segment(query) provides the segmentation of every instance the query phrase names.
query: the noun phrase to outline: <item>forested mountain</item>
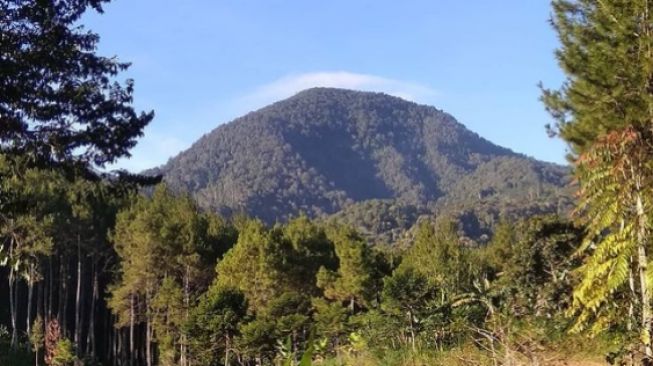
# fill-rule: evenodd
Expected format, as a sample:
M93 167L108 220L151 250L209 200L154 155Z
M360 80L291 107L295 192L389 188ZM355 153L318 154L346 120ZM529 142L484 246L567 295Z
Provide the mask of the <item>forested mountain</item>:
M172 189L191 192L203 208L225 214L241 212L258 217L269 223L285 220L302 212L314 217L335 213L354 204L371 200L380 200L404 207L411 211L437 213L450 208L467 209L489 204L499 210L523 210L536 205L536 211L556 211L562 203L568 202L568 195L560 189L567 184L568 168L538 161L493 144L467 129L450 115L433 107L415 104L386 94L327 88L313 88L244 116L217 128L163 166L148 173L161 174Z

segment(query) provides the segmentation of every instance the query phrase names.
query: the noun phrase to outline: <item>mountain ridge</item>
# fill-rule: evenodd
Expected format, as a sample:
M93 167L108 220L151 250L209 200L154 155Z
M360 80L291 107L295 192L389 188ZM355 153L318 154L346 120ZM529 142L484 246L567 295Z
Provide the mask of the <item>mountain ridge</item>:
M334 214L351 205L370 200L389 200L431 211L456 203L501 195L516 201L528 198L527 190L536 188L539 196L561 195L567 182L568 168L557 164L542 162L493 143L468 129L449 114L432 106L422 105L382 93L330 88L311 88L221 125L204 135L189 148L171 159L161 167L150 170L148 174L162 174L167 184L174 190L188 192L197 199L201 207L227 215L242 212L258 217L269 223L285 220L302 212L310 216L325 216Z

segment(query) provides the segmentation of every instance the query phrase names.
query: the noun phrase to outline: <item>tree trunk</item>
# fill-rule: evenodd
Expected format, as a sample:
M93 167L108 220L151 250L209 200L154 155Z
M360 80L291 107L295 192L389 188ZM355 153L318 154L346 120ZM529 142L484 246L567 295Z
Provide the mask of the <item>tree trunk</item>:
M225 366L229 366L229 360L230 342L230 338L228 334L227 334L225 338L225 355L224 364Z
M407 314L409 323L409 327L411 339L411 343L412 351L416 353L415 335L413 321L413 316L412 311L408 311Z
M112 349L113 355L113 365L115 366L117 365L117 361L120 354L121 348L121 335L122 330L114 328L113 345Z
M149 315L147 315L146 318L146 347L145 351L146 355L146 362L147 366L152 366L152 351L151 347L152 339L152 327L151 320Z
M33 304L33 294L34 282L33 278L35 270L31 269L30 268L30 273L28 281L28 301L27 305L26 324L26 333L29 335L31 332L32 304Z
M148 280L146 283L145 306L146 329L145 350L145 357L147 366L152 366L152 351L151 347L152 343L152 316L150 310L151 299L150 290L151 287Z
M632 331L633 327L633 320L635 317L635 300L637 296L636 293L635 277L633 271L634 265L634 261L632 255L630 261L631 266L629 272L629 289L631 294L629 302L628 318L626 326L628 331Z
M52 258L50 258L49 261L49 275L48 284L49 284L47 301L48 301L47 315L46 319L49 320L52 318L52 309L53 303L54 289L53 291L54 285L53 262Z
M184 294L185 320L188 320L189 315L190 299L190 267L187 263L185 270L184 281ZM180 343L181 343L180 356L180 366L187 366L188 361L187 360L187 335L182 331Z
M60 287L59 298L58 315L57 317L61 328L62 334L66 335L67 325L67 302L68 298L67 279L67 271L65 258L62 256L60 259L60 270L59 277L60 281L59 285Z
M75 348L77 356L79 356L81 351L81 334L82 336L81 325L82 320L81 311L81 302L82 280L82 271L81 248L81 237L78 232L77 239L77 278L75 300L75 325L74 340Z
M134 340L135 312L135 303L134 294L131 294L130 299L130 315L129 338L129 353L130 365L134 366L134 359L135 353L134 344Z
M637 234L638 246L638 269L640 286L641 306L642 304L641 325L642 342L644 348L645 358L643 363L650 366L653 359L653 350L651 346L651 297L646 274L648 263L646 249L647 240L646 227L648 224L646 215L644 211L641 195L638 193L636 197L636 210L638 218L638 230Z
M11 348L15 350L17 343L17 309L16 298L14 295L16 291L15 284L15 273L13 264L9 262L10 268L8 279L9 293L10 319L12 328L11 344ZM13 258L13 251L14 243L10 243L9 250L9 258Z
M9 289L10 316L11 323L12 329L11 344L11 348L15 348L17 344L17 323L16 319L17 315L16 313L17 309L16 308L17 304L15 302L16 299L14 295L16 291L14 278L15 274L12 266L10 270L8 281Z
M642 244L638 248L639 267L638 265L639 275L641 299L642 305L641 324L643 345L646 359L645 364L650 365L653 358L653 350L651 347L651 320L650 293L648 287L646 276L647 259L646 250Z
M98 277L95 263L93 263L93 269L92 267L93 277L93 287L92 292L91 305L89 311L89 326L87 336L86 353L95 356L96 352L95 327L95 322L96 310L95 310L97 298L99 297L99 290Z

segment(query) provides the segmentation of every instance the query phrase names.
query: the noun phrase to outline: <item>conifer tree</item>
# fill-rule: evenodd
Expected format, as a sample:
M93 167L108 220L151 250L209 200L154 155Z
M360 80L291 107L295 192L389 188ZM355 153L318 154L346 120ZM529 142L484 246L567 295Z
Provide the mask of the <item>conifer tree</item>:
M35 163L46 166L72 164L85 169L114 162L118 158L127 156L145 127L153 119L153 113L138 113L131 107L133 96L133 80L128 80L122 85L114 79L130 65L113 58L96 55L98 35L84 29L78 22L89 8L102 12L102 5L109 0L63 0L47 1L16 0L0 2L0 89L0 153L30 156Z
M597 320L599 325L617 290L629 282L630 275L637 278L638 287L630 292L631 301L639 303L639 329L645 364L653 363L653 350L651 346L651 282L648 275L651 240L650 226L653 173L650 165L653 119L653 4L647 0L554 0L553 4L554 16L552 22L562 44L556 54L560 65L568 78L559 90L543 90L543 101L557 123L549 130L564 139L571 148L570 157L576 168L576 174L580 182L581 204L578 215L588 227L588 236L583 248L591 255L581 270L584 279L574 294L574 308L580 312L580 324Z
M39 316L37 316L34 322L30 332L29 337L32 348L35 355L35 365L38 366L40 358L40 352L44 347L45 335L44 324L43 319Z
M602 135L631 126L640 129L649 129L653 116L653 91L651 84L653 73L653 22L650 17L653 6L648 0L556 0L552 2L554 13L552 23L558 35L561 45L556 54L560 66L568 78L558 90L544 89L542 99L556 123L548 128L551 133L557 134L569 144L573 159L586 150Z
M332 270L322 266L317 274L317 284L324 292L324 296L331 300L338 301L349 307L351 314L355 313L357 308L369 308L380 286L380 280L375 265L375 257L365 241L351 228L336 226L329 231L329 238L334 244L339 264L337 270Z
M435 294L435 289L429 285L426 276L418 272L413 268L409 267L405 267L394 272L391 277L386 277L384 281L383 296L383 308L391 314L405 319L406 328L410 337L410 343L414 353L416 350L416 336L418 331L416 319L421 316L426 307L428 302Z
M289 266L292 253L291 244L283 238L281 231L276 229L268 230L259 220L249 220L242 224L236 245L227 252L222 260L218 262L216 268L217 276L215 284L220 287L235 288L244 293L251 308L255 311L262 309L280 293L291 288L293 283L297 283L289 275L291 267Z
M136 357L144 353L148 366L155 363L155 342L159 342L161 361L186 363L188 341L180 326L188 320L191 305L203 289L199 280L204 272L209 272L212 265L198 258L198 250L210 247L209 239L218 233L209 234L209 223L193 202L187 197L175 197L163 185L156 188L151 197L134 197L134 203L118 214L115 230L113 236L114 246L120 261L118 278L110 290L109 306L117 318L116 327L129 329L129 353ZM143 345L145 352L141 353L137 348L138 328L143 325L145 329L145 341Z
M247 309L247 302L243 293L235 289L213 286L201 297L197 306L193 309L187 326L191 340L190 349L191 358L197 365L210 365L215 364L222 360L225 366L230 364L234 339L237 334L240 323L246 315ZM221 356L218 351L223 351Z
M457 231L456 223L449 220L444 219L436 223L425 221L418 224L416 236L413 245L405 254L399 269L412 268L426 276L430 284L437 287L445 294L452 295L465 290L470 286L473 279L472 268L468 249L464 248L460 242Z

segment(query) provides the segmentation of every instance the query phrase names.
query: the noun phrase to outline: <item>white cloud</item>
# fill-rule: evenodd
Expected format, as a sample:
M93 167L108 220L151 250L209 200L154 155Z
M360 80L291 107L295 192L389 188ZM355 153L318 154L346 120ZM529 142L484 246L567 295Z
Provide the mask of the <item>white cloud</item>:
M270 83L259 87L252 92L241 98L237 102L240 106L252 109L261 107L268 104L291 96L303 90L314 87L330 87L369 91L382 92L415 102L426 103L432 102L432 100L440 94L435 90L422 84L367 74L354 73L345 71L323 71L285 76Z

